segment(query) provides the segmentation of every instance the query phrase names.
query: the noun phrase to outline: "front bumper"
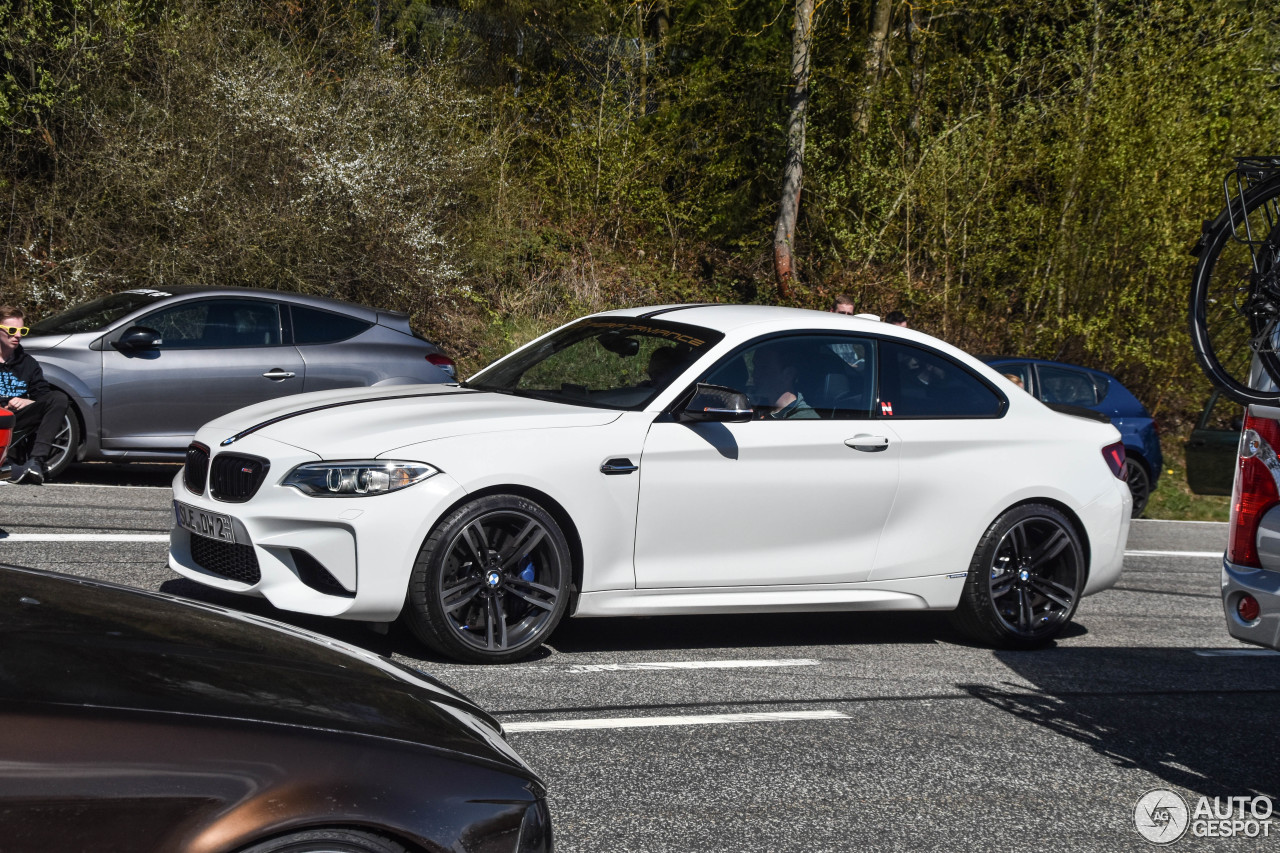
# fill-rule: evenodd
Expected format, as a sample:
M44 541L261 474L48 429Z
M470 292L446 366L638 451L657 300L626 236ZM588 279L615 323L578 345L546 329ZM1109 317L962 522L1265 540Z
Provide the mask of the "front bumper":
M1232 636L1245 642L1280 650L1280 572L1238 566L1224 560L1222 576L1222 597L1228 630ZM1260 614L1257 619L1247 623L1238 615L1237 605L1241 597L1246 594L1251 595L1260 604Z
M316 498L279 483L295 465L316 460L316 456L273 442L275 448L251 447L246 440L244 449L272 459L268 478L250 500L240 503L212 499L208 485L200 495L187 490L181 470L173 481L173 500L201 510L231 517L235 545L198 536L175 523L170 538L169 565L176 573L207 586L266 599L281 610L366 621L392 621L401 613L417 552L440 514L466 493L444 472L391 494L354 498ZM254 444L270 441L259 437Z

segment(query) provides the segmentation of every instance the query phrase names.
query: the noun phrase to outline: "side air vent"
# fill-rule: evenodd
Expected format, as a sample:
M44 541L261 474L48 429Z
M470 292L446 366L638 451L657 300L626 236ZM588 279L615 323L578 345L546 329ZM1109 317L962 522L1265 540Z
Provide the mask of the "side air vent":
M346 590L339 581L329 572L325 566L304 550L293 548L289 552L293 559L300 580L307 586L321 593L353 599L356 593Z

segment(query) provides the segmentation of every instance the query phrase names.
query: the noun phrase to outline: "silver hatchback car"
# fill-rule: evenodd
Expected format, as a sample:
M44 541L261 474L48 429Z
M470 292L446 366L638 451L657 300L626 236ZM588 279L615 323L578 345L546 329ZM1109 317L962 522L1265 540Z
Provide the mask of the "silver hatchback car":
M69 395L71 404L47 466L51 478L76 460L181 461L194 433L204 423L233 410L265 400L303 392L338 388L454 382L454 364L436 345L412 331L407 314L378 310L327 298L248 288L173 287L131 290L96 299L34 324L22 347L39 362L49 383Z

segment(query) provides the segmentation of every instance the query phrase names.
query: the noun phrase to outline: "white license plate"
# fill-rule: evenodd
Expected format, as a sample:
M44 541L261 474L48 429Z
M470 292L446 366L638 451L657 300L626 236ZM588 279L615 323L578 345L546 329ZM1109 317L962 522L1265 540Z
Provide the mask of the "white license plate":
M234 544L235 540L233 522L231 516L224 514L209 512L174 500L174 508L177 524L188 531L200 536Z

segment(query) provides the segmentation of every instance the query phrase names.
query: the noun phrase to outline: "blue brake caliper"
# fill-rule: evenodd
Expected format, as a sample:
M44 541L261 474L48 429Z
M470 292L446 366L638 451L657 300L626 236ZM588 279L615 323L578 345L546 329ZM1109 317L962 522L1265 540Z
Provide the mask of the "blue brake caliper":
M534 565L530 556L526 555L520 564L520 570L519 575L522 580L532 583L536 576Z

